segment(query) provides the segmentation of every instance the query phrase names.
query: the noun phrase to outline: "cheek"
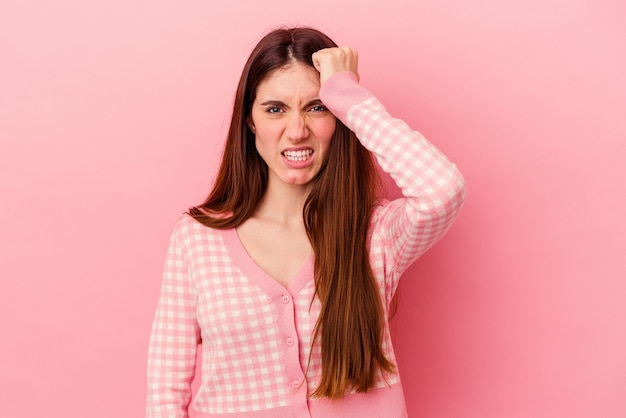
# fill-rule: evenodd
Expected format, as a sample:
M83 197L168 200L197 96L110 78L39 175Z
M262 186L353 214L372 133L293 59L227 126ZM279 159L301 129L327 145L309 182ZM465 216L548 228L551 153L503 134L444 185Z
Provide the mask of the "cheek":
M280 124L275 120L269 120L260 112L256 109L253 109L250 117L251 125L255 127L253 131L256 137L264 140L269 139L279 134L280 134Z
M260 124L255 126L255 141L257 148L262 147L269 147L275 144L281 138L282 132L281 128L276 124Z
M336 121L334 118L330 119L326 120L321 121L316 128L316 135L318 139L324 147L328 147L333 136L336 128Z

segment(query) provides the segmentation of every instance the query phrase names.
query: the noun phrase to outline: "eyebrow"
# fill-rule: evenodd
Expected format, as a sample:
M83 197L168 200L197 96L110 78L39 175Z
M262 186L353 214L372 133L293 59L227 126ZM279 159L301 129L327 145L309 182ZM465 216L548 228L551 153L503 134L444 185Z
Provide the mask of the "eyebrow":
M271 105L289 108L289 106L285 103L279 100L268 100L261 103L259 104L262 106L266 106ZM319 99L313 99L306 103L303 107L308 107L310 106L323 104L321 100Z

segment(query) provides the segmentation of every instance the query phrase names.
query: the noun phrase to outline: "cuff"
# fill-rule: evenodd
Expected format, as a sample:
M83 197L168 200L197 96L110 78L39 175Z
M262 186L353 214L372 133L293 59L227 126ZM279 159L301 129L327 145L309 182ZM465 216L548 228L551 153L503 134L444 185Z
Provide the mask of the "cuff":
M346 125L348 111L351 107L364 101L373 96L368 90L358 84L356 75L350 71L341 71L329 77L321 87L319 94L320 98L326 107L338 118Z

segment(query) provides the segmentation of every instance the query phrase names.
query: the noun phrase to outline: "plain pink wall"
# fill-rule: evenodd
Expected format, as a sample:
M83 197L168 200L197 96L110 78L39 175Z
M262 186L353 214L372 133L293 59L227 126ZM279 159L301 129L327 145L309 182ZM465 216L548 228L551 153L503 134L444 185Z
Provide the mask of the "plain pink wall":
M143 416L147 341L158 294L164 253L171 228L180 213L204 197L213 176L238 75L250 48L267 29L281 23L312 24L360 50L362 81L396 114L427 135L461 167L469 182L469 198L457 223L446 237L407 272L401 288L401 307L394 324L400 365L411 416L435 418L626 417L626 204L626 75L626 4L620 0L555 0L397 1L376 2L321 0L314 2L236 1L46 1L2 0L0 4L0 333L0 416L8 418L54 417L127 418Z

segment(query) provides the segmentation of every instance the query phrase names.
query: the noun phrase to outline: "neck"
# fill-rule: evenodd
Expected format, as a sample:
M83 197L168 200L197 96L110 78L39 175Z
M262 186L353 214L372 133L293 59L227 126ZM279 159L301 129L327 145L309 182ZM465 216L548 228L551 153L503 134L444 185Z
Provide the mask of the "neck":
M275 182L274 184L270 181L266 191L255 212L254 216L287 225L298 225L303 223L303 211L305 202L311 190L311 186L296 186Z

